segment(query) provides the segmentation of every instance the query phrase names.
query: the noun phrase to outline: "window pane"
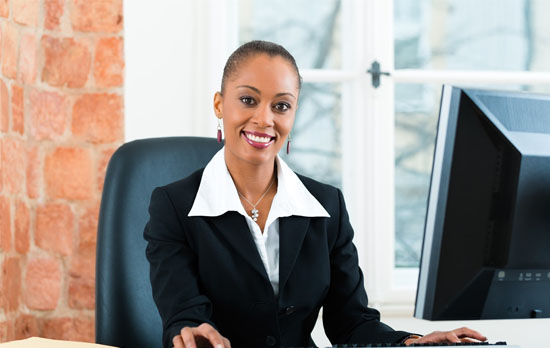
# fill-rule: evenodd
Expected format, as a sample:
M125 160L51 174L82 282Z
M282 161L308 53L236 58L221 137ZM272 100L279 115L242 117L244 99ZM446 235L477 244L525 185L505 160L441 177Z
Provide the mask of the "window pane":
M432 164L442 85L436 84L403 84L395 84L395 253L395 263L397 267L418 267L421 254L421 246L423 237L428 194L431 175ZM498 85L488 85L472 88L479 88L501 90L527 91L533 93L550 92L547 85L526 86Z
M550 21L546 18L550 10L550 2L542 0L440 0L436 1L424 0L419 1L395 0L394 12L395 26L395 68L454 69L481 70L518 70L535 71L550 70Z
M341 167L341 85L325 83L305 83L302 87L298 111L292 132L291 152L288 156L284 146L280 154L293 170L299 173L313 178L319 181L342 188L341 181L342 176Z
M315 69L327 68L336 69L341 67L341 43L340 36L341 0L318 0L313 3L307 0L297 0L290 2L283 0L239 0L239 40L240 44L256 39L272 41L282 45L294 56L300 68Z
M441 90L441 85L411 84L395 84L395 91L395 230L395 263L397 267L418 267L420 256L430 178Z

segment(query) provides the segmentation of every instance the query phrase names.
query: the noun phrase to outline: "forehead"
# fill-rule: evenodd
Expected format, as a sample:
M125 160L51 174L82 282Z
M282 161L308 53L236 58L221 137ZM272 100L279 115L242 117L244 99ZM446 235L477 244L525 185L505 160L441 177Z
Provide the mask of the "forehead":
M233 87L244 85L248 85L256 87L261 91L272 91L275 93L288 92L293 93L298 90L298 76L293 66L285 59L280 56L270 56L266 54L256 54L241 61L236 68L236 69L227 83Z

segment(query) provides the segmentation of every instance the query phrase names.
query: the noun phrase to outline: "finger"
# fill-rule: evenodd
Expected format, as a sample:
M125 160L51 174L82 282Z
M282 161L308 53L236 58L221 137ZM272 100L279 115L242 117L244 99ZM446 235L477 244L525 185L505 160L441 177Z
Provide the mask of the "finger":
M181 335L176 335L175 337L174 335L173 342L174 348L185 348Z
M446 338L447 342L454 343L459 343L461 342L459 338L453 331L450 331L445 333L445 340Z
M225 348L231 348L231 346L230 342L227 338L223 337L222 336L224 347Z
M193 331L202 336L206 338L214 348L224 348L223 338L216 329L215 329L210 325L205 323L196 328L193 329Z
M453 330L456 335L461 338L469 337L470 338L474 338L481 341L486 341L487 339L486 337L477 331L470 329L466 327L464 327L457 329Z
M413 344L416 344L423 343L419 340L422 338L409 338L404 341L406 342L404 342L406 346L409 346Z
M184 344L184 348L197 348L193 332L193 329L189 327L184 327L180 332L183 343Z

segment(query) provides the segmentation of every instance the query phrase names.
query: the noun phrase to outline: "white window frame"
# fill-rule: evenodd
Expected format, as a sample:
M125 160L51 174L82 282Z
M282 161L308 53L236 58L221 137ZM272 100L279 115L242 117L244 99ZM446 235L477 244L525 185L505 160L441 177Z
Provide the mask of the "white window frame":
M362 20L367 23L364 34L358 33L371 44L366 48L365 62L376 60L380 63L382 70L390 72L390 76L382 77L381 86L373 93L366 88L367 97L364 104L357 100L351 102L360 110L366 107L368 123L362 126L364 133L373 138L364 150L368 160L366 166L367 186L355 191L364 197L354 197L355 209L362 209L361 213L353 210L355 217L362 217L354 220L356 231L365 231L363 238L355 238L359 254L368 258L360 263L367 275L366 285L372 305L381 310L384 315L412 316L417 286L418 268L395 268L395 209L394 198L395 194L394 139L395 116L394 87L396 83L431 83L465 85L470 86L523 84L527 85L550 84L550 72L502 71L474 71L403 69L394 69L394 21L393 0L372 0L353 11L356 15L355 21ZM349 193L346 184L353 180L362 180L357 176L344 181L345 191ZM353 163L359 163L362 158L358 157ZM351 169L343 172L350 173ZM357 152L357 156L364 155Z

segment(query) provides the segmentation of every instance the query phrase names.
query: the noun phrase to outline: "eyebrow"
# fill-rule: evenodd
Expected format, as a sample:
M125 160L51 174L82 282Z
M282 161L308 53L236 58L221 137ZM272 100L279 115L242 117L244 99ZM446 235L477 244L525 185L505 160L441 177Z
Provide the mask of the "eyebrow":
M257 93L261 95L261 91L257 88L249 85L240 85L236 87L239 88L247 88L251 89ZM275 97L283 96L284 95L288 95L295 99L297 98L291 93L287 92L276 93Z

